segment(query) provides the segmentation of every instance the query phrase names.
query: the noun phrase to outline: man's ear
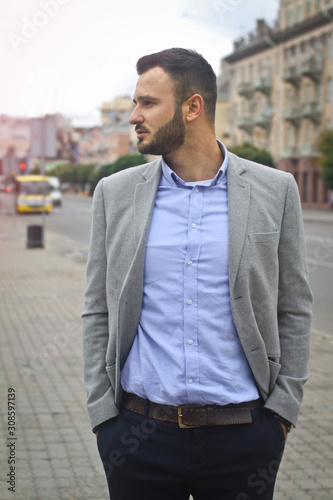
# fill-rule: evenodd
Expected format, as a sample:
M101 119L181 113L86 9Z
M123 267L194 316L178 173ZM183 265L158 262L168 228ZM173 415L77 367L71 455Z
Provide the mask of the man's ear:
M190 98L186 100L184 104L185 110L185 120L189 122L193 122L195 120L202 114L204 107L204 102L202 97L198 94L193 94Z

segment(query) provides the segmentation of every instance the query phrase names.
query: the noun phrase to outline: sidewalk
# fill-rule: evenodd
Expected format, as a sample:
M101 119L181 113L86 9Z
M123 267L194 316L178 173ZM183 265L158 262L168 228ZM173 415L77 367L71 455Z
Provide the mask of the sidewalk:
M307 209L303 209L303 221L306 222L330 223L333 223L333 210L323 210Z
M81 351L81 319L85 281L85 259L86 249L69 239L47 232L45 249L26 249L26 222L13 216L0 216L0 247L1 251L0 270L1 286L0 297L1 405L0 436L0 498L20 500L106 500L108 496L106 484L96 446L95 437L91 432L85 408L85 393L82 380ZM312 345L311 378L306 387L304 404L298 427L289 437L277 483L275 500L331 500L333 496L333 420L333 396L330 388L333 372L333 339L314 335ZM7 393L9 388L15 389L16 427L14 436L10 437L7 428ZM12 449L15 457L15 493L8 491L7 474L10 470L8 459Z

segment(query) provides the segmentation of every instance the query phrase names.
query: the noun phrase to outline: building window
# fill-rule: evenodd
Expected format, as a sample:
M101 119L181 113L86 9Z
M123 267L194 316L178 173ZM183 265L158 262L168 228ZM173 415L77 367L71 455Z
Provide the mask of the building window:
M279 153L280 145L280 134L281 130L280 125L280 121L277 121L276 124L275 135L275 139L276 149Z
M267 58L266 61L266 76L269 78L271 78L272 71L271 68L272 64L271 62L271 58Z
M321 101L321 83L319 83L321 82L317 83L316 88L316 101L317 101L319 105Z
M275 67L276 65L275 69L276 75L279 75L280 73L280 55L278 52L276 55Z
M312 84L309 82L308 82L305 89L306 93L305 94L305 101L306 103L310 103L312 100Z
M292 8L289 8L287 12L287 26L289 27L293 25L293 12Z
M300 89L299 88L296 92L296 101L298 106L301 106L302 101L302 97Z
M321 4L321 0L316 0L315 5L316 3L316 10L320 10Z
M287 106L290 107L293 105L293 90L289 87L287 90L286 99L287 97Z
M297 20L299 23L302 19L302 5L300 2L297 6Z
M331 77L329 77L327 78L326 93L326 101L328 102L332 102L333 92L333 82Z
M285 55L286 63L287 67L293 66L292 65L292 55L290 47L289 49L288 47L285 51Z
M262 112L263 106L263 100L261 94L258 98L257 105L257 112L260 113Z
M258 72L259 77L262 77L263 75L263 63L262 61L258 61L258 66L257 64Z
M322 61L323 46L322 39L321 37L318 37L315 42L316 60L320 62L321 61Z
M330 32L327 37L327 56L328 58L332 58L333 54L333 32Z
M301 67L301 46L299 45L298 44L295 48L296 61L296 65L298 69Z
M305 6L306 10L306 14L309 15L311 11L311 0L306 0L306 4Z
M308 40L305 47L305 56L306 60L310 59L312 57L313 53L311 44L310 40Z
M288 124L287 129L287 147L289 147L293 146L293 132L292 128L290 124Z
M311 124L308 122L307 121L306 128L306 144L312 143L311 142L312 137L311 131L312 133L311 128Z
M253 69L253 64L252 62L249 66L249 81L252 82L253 82L253 73L254 67Z

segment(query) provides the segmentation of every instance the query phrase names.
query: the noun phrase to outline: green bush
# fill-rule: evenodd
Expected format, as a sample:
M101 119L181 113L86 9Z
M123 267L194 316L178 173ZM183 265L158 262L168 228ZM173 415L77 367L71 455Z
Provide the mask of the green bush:
M242 158L252 161L274 168L276 168L272 155L266 150L257 148L248 142L243 143L227 149L231 152Z
M125 155L116 160L114 163L101 166L94 177L95 184L104 177L108 176L125 169L142 164L147 163L147 160L145 156L140 154L135 154L131 155Z
M321 167L322 174L322 178L329 189L333 189L333 130L324 130L320 135L317 145L317 147L321 155L318 162Z

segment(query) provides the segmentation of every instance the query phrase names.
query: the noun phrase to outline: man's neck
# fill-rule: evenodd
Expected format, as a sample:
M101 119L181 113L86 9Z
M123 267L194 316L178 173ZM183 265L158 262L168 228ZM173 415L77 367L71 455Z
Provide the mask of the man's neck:
M197 182L214 178L222 164L224 158L221 150L214 136L210 136L209 140L194 141L192 142L187 141L185 145L178 150L169 155L165 156L164 159L168 166L185 182Z

